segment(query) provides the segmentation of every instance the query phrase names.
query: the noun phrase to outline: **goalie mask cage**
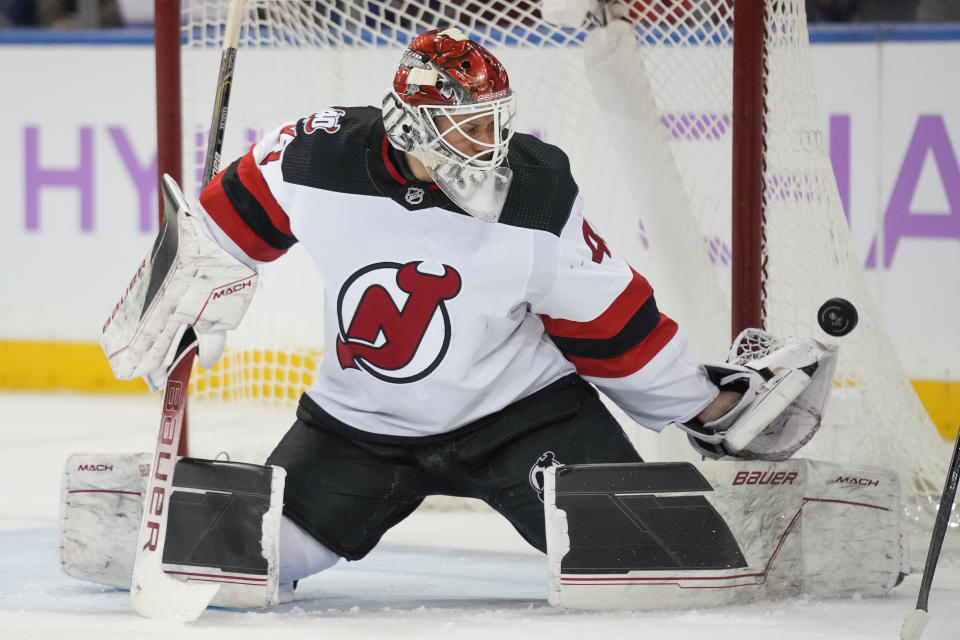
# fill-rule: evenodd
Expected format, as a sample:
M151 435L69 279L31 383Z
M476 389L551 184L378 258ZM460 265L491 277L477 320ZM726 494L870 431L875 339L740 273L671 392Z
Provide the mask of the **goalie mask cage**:
M934 517L946 461L945 446L910 386L871 300L836 189L811 70L803 0L618 0L606 2L607 25L558 26L544 20L540 1L460 0L249 0L244 18L223 152L224 165L247 150L266 130L334 105L377 105L389 87L403 48L422 30L457 26L494 52L505 65L519 101L519 128L565 149L586 202L586 214L603 238L653 283L660 308L677 320L689 336L692 352L703 361L723 361L733 330L760 324L777 336L811 337L841 345L837 377L821 431L799 455L825 460L876 465L896 470L901 479L906 520L926 526ZM264 269L261 289L240 329L229 337L225 357L213 370L195 373L191 454L211 456L225 449L235 458L260 461L293 420L293 408L323 351L320 282L298 245L285 257ZM175 173L182 158L181 180L188 198L197 196L214 94L227 1L180 0L178 16L176 0L157 0L158 122L183 129L159 131L161 169ZM831 297L845 297L860 309L860 326L842 339L825 335L815 322L818 306ZM624 423L647 459L689 459L694 455L678 433L653 435Z

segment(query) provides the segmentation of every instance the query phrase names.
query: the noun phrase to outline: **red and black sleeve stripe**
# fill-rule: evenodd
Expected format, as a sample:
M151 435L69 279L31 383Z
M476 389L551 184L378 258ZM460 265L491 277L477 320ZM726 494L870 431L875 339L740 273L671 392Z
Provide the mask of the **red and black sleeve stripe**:
M677 323L658 311L649 282L633 270L633 278L626 288L600 316L585 323L541 316L548 334L564 355L582 375L611 378L627 376L643 368L677 333Z
M200 198L201 204L214 221L247 255L256 260L265 262L274 260L282 255L297 241L291 232L289 219L272 194L251 153L247 153L218 174L204 189Z

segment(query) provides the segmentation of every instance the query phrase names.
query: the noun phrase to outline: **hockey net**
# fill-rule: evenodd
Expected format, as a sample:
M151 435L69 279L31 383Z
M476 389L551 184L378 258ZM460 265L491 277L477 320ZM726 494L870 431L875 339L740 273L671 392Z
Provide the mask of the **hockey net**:
M693 352L705 361L722 361L730 342L731 303L731 175L749 162L731 154L734 0L608 0L608 26L561 27L544 21L539 1L461 0L362 0L288 1L250 0L242 33L223 156L226 162L244 152L265 130L333 105L377 105L390 84L402 48L423 30L458 26L493 51L507 68L520 105L520 128L566 150L586 202L586 214L609 243L654 284L659 306L686 330ZM931 522L946 465L945 447L910 386L869 295L835 185L812 75L803 0L766 0L764 141L755 151L764 164L763 287L754 294L762 301L766 329L778 336L812 337L841 345L834 392L821 431L800 454L810 458L877 465L898 471L903 487L906 518L913 522ZM289 255L264 270L262 287L242 328L231 337L225 359L212 370L196 373L191 453L210 456L225 448L236 458L261 459L290 424L297 400L323 351L320 281L297 246ZM184 192L197 194L216 80L226 1L181 0ZM815 312L826 299L839 296L852 301L860 312L860 325L848 336L833 339L818 328ZM646 459L690 459L693 454L679 434L655 436L624 422Z

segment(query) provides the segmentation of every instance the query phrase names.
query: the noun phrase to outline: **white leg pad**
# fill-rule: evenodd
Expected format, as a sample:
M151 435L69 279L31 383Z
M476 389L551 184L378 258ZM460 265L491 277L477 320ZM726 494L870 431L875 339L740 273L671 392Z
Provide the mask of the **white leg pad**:
M66 462L61 489L61 502L59 524L59 552L61 566L67 574L73 577L117 588L129 589L145 492L152 462L153 453L135 453L131 454L73 454Z
M184 581L220 585L212 605L239 608L273 606L278 600L279 548L281 544L282 498L285 473L280 467L273 467L265 486L262 481L254 511L230 510L230 504L217 499L233 492L228 474L223 481L218 471L192 479L186 473L174 474L174 496L179 496L171 511L178 507L183 516L169 519L162 568L167 575ZM144 502L153 453L134 454L74 454L68 458L63 479L60 521L60 561L65 572L73 577L125 590L130 587ZM259 547L257 552L267 570L250 571L247 564L237 564L235 553L225 565L218 540L223 533L216 528L225 522L237 535L246 526L248 539L248 549ZM303 543L301 554L309 560L302 566L325 568L336 562L337 557L314 541L315 547ZM325 557L316 548L326 551L328 564L324 566L318 558ZM263 511L259 522L249 513ZM249 497L251 487L238 487ZM231 526L230 517L241 519Z
M573 609L628 610L691 609L801 596L824 598L885 595L897 584L908 563L901 533L899 483L895 473L883 469L798 459L781 462L752 461L621 465L578 465L548 469L545 480L545 505L551 605ZM599 485L595 473L607 473Z

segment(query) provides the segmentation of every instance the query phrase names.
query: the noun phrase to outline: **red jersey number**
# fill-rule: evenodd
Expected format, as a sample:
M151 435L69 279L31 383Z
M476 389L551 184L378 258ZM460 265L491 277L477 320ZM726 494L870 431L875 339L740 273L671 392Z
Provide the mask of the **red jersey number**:
M597 263L601 263L603 259L604 255L611 257L611 253L603 239L590 227L588 223L584 219L583 226L583 237L592 254L592 260Z

